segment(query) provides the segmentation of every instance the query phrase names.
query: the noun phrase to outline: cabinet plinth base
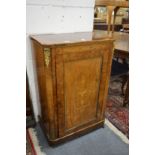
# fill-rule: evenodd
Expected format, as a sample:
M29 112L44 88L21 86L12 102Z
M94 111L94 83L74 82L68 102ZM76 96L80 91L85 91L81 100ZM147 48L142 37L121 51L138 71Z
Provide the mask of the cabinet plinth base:
M104 126L104 120L102 120L87 127L79 130L73 133L72 133L60 138L57 138L54 140L49 139L49 137L46 133L45 128L42 121L41 117L39 115L39 122L41 127L48 142L50 146L55 146L60 144L71 140L78 137L82 136L95 130L99 128L105 127Z

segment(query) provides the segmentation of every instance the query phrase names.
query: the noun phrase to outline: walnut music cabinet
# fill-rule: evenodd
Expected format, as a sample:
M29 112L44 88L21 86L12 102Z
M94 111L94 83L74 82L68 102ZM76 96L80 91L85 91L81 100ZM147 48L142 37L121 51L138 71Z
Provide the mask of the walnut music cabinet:
M106 37L102 39L94 38L93 32L84 32L82 33L58 34L49 34L33 35L29 38L31 38L35 56L37 74L38 80L39 92L41 107L41 112L40 121L45 134L50 144L57 144L89 132L104 125L104 114L106 103L106 99L108 90L108 86L111 68L111 65L113 53L113 39L108 38Z

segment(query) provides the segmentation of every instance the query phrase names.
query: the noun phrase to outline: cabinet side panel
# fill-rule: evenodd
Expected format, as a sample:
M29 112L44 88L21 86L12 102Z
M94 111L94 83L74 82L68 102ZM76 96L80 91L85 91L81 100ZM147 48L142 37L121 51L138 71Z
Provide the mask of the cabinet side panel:
M43 123L45 127L46 132L49 133L49 129L48 116L48 111L46 95L46 77L44 65L44 57L43 50L42 46L37 43L38 42L33 41L34 52L36 64L37 77L38 81L39 93L40 102L41 106L41 115Z

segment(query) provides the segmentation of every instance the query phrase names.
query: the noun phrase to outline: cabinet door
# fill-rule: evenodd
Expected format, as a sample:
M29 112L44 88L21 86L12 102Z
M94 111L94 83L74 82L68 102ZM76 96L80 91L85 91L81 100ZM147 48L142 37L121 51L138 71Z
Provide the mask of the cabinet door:
M56 67L57 89L58 116L59 137L63 136L67 134L71 133L103 120L103 115L105 107L105 101L107 94L108 86L108 82L110 73L112 54L112 44L106 42L102 44L92 44L80 45L63 47L56 49Z

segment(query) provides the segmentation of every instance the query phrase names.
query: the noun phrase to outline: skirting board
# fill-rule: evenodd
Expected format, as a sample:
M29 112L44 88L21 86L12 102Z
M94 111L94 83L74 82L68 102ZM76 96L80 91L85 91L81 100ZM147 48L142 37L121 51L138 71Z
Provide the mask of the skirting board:
M109 123L108 119L105 119L105 124L117 135L122 139L122 141L126 143L127 144L129 144L129 139L119 130L110 122Z

